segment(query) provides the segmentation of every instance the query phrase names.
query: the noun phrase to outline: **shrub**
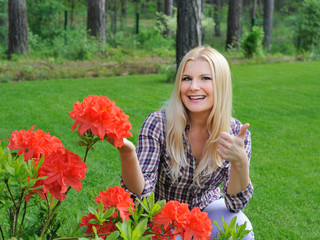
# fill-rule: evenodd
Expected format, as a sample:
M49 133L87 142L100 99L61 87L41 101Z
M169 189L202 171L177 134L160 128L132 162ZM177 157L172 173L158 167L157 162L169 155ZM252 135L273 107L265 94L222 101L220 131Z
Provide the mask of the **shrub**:
M259 56L263 56L263 51L262 42L264 35L264 33L262 27L254 26L251 32L247 34L241 44L241 46L244 52L245 57L247 58L251 58L255 55Z
M299 27L297 31L298 50L311 50L315 49L319 47L320 33L320 21L319 23L320 15L320 1L318 0L305 0L302 5L300 12L300 19L299 21L300 23Z

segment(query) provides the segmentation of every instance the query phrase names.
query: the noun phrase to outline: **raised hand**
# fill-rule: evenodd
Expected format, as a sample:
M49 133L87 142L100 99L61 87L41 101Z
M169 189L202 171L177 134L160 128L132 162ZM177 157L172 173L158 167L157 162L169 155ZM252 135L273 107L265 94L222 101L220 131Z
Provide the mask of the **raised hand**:
M229 133L223 132L220 135L220 137L218 141L218 154L221 158L230 162L233 163L239 164L248 162L248 160L244 147L245 133L249 126L248 122L242 126L238 135L236 136L230 135Z

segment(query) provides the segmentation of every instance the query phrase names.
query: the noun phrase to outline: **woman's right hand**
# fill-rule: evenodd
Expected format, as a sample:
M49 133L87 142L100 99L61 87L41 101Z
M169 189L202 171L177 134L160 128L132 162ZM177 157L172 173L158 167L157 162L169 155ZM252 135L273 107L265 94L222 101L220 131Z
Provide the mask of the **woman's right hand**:
M123 146L117 148L117 150L121 153L131 153L133 150L135 153L135 146L132 142L125 138L123 140L124 143ZM110 137L107 135L105 135L104 139L108 141L110 144L114 146L114 139Z
M124 142L123 146L117 148L117 150L118 150L120 154L127 154L127 153L131 154L131 153L136 151L135 145L130 141L128 139L124 138L123 141Z

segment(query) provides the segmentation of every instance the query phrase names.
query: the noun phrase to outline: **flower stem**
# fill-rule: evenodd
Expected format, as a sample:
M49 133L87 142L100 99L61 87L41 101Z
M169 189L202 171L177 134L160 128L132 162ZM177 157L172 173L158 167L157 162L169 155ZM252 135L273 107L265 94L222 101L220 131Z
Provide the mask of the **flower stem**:
M61 203L61 201L58 201L58 202L53 209L48 218L41 232L40 239L42 239L47 230L48 227L51 222L53 216L56 210Z
M42 239L47 230L47 228L48 228L50 224L54 214L57 209L61 203L63 201L58 201L58 202L52 210L52 211L49 216L46 222L44 227L43 228L41 232L40 239ZM70 185L65 193L65 195L68 193L71 188Z
M1 235L3 240L5 240L3 232L1 227L0 225L0 229Z
M85 154L84 159L83 161L86 162L87 157L89 149L89 145L91 144L88 143Z
M8 182L9 181L5 180L5 183L7 187L9 194L14 205L15 209L17 209L17 207L13 196L9 187Z
M18 223L18 219L21 205L23 200L25 190L23 189L21 193L21 195L19 199L18 203L14 204L15 205L15 209L13 215L13 226L12 233L13 237L15 237L17 232ZM11 193L8 184L7 186L9 191L13 201L14 201L13 197Z
M24 201L24 211L22 219L20 225L19 230L18 239L20 239L21 233L21 231L25 217L27 208L27 203L28 202Z

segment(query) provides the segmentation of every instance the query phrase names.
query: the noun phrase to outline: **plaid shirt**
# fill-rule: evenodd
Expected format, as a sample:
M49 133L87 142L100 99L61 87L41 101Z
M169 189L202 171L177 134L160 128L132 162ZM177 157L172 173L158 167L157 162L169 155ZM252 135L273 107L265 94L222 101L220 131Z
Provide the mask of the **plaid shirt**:
M200 179L201 187L193 183L193 178L196 167L196 161L191 151L191 147L185 138L183 139L187 159L189 165L180 169L180 175L177 181L172 181L170 173L170 157L166 150L166 123L165 110L161 109L149 115L143 124L138 138L137 149L137 154L144 177L145 181L145 186L143 191L141 197L149 195L152 190L155 194L156 200L166 199L167 201L172 200L188 203L190 208L198 207L203 210L209 204L214 201L219 199L224 195L226 205L231 212L237 212L244 208L252 197L253 191L253 187L251 182L245 190L237 194L231 195L227 194L227 187L229 180L231 162L224 161L222 167L217 168L211 175L204 176ZM242 125L238 120L232 119L230 132L233 136L238 134ZM250 132L246 131L245 149L250 162L251 150L251 141ZM220 191L220 184L223 184L222 193ZM186 133L190 127L187 124ZM121 186L125 187L123 181Z

